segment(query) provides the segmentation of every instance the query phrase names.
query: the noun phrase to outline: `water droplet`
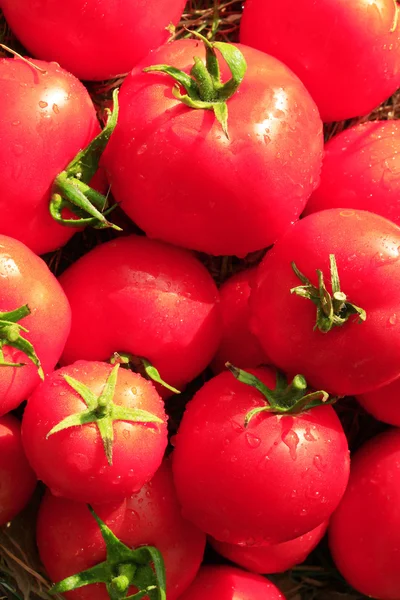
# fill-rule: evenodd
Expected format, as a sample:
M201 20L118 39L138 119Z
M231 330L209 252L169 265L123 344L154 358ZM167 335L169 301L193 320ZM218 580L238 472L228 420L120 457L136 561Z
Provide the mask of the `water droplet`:
M136 511L132 510L130 511L131 517L132 517L138 520L140 520L140 516Z
M387 327L391 327L396 325L397 323L397 314L395 313L392 315L391 315L387 321Z
M58 105L54 103L52 107L52 109L55 114L59 114L60 111Z
M42 108L46 108L48 105L48 103L44 101L39 101L39 107Z
M250 446L252 448L256 448L260 446L261 443L261 439L255 435L249 432L247 432L245 436L246 441L249 447Z
M303 508L300 513L300 516L306 516L307 514L307 509Z
M148 499L151 495L151 493L148 489L145 494Z
M11 125L16 126L20 125L21 122L18 120L16 120L11 123L13 124Z
M123 432L123 436L125 440L128 440L130 437L130 431L126 429L124 429Z
M265 134L263 137L265 145L267 145L271 142L271 138L267 135Z
M288 447L292 460L296 460L297 456L297 447L299 442L299 438L296 432L292 430L283 433L282 436L282 440L284 444Z
M244 431L244 423L239 423L235 421L231 421L232 428L233 428L235 432L240 433Z
M314 465L318 470L322 472L326 470L326 465L323 461L321 457L322 456L316 455L313 460Z
M307 428L305 433L304 434L304 439L307 441L311 442L316 441L316 439L312 434L309 428Z

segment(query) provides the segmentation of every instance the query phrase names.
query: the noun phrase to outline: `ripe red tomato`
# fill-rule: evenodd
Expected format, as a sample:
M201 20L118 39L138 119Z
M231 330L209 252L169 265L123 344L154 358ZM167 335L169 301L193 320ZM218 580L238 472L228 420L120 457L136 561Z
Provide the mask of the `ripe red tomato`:
M24 508L31 496L36 485L36 477L29 464L23 450L21 439L20 425L17 419L10 415L0 417L0 525L3 525L12 519Z
M307 557L318 544L324 535L327 529L328 523L324 522L310 532L292 540L278 544L274 544L258 547L250 547L242 546L220 542L211 538L210 541L215 550L224 557L244 568L250 571L261 574L279 573L291 569L295 566L304 562Z
M0 356L0 363L9 363L22 366L0 366L0 416L17 407L33 390L40 382L38 365L33 362L40 361L44 374L52 371L59 359L69 332L71 319L70 308L66 297L58 282L45 263L22 243L9 237L0 234L0 345L4 358ZM34 349L27 347L28 342ZM32 351L36 351L36 360Z
M397 378L396 380L389 384L371 392L356 396L356 398L363 408L377 419L384 422L395 426L400 427L400 378Z
M176 600L190 584L199 569L203 556L205 544L205 535L182 518L173 485L169 462L167 459L157 472L152 481L145 485L140 492L118 506L101 505L93 507L97 513L120 540L130 548L153 544L163 555L166 571L168 600ZM97 525L86 505L61 498L57 498L47 493L40 508L37 525L37 541L41 559L50 578L56 582L105 560L106 550ZM105 600L109 598L104 585L98 584L85 587L66 594L67 598L78 600Z
M400 555L399 537L400 533L400 512L398 508L400 500L400 431L395 429L377 436L362 447L353 457L349 485L341 502L331 521L329 530L330 548L337 567L347 581L359 591L368 596L382 600L397 600L400 596L400 576L398 567Z
M323 389L332 394L347 395L364 393L394 380L400 373L400 296L400 229L389 221L377 215L364 211L345 209L332 209L312 214L295 224L266 256L260 266L250 300L253 313L252 328L271 361L286 372L302 374L315 389ZM327 291L331 294L330 254L335 256L342 291L348 299L339 296L330 318L321 309L319 320L321 329L316 326L317 306L310 300L290 291L303 284L292 268L292 261L314 286L318 286L317 269L323 272ZM360 322L360 314L351 314L354 309L349 303L366 311L366 321ZM315 300L320 293L314 289ZM327 302L325 309L328 315L329 307ZM341 320L349 316L346 323Z
M322 157L322 126L316 107L301 82L282 63L255 50L239 45L248 66L238 91L227 102L229 140L211 110L187 108L172 92L174 81L168 75L143 72L143 68L160 63L171 64L187 73L191 70L194 54L204 61L205 51L201 43L189 38L169 44L153 52L128 75L121 88L119 121L104 155L103 163L108 173L114 196L128 215L151 237L216 255L227 254L244 255L272 244L300 215L310 194L318 184ZM220 65L224 80L229 79L229 70L225 64Z
M223 326L221 343L211 365L215 374L225 370L225 363L229 361L238 367L243 368L255 367L269 362L262 350L257 338L250 332L250 310L248 302L250 294L250 282L255 275L257 269L251 268L236 274L229 278L220 288L221 307Z
M333 138L326 144L320 186L312 195L303 214L308 214L330 208L343 208L362 209L379 214L400 225L399 197L400 193L400 122L391 120L364 123L346 130Z
M317 104L324 122L330 122L367 114L397 90L400 86L400 28L398 22L398 7L394 0L318 0L289 0L285 2L276 2L272 0L246 0L240 31L240 41L270 54L289 66L301 79Z
M166 416L163 402L152 384L136 373L120 368L99 362L78 361L72 365L53 372L33 393L24 412L22 430L24 448L31 464L37 475L51 490L53 494L89 503L112 502L126 497L138 490L151 479L161 463L167 444ZM78 420L70 427L49 434L54 428L72 415L81 415L81 425ZM71 377L91 391L85 395L67 378ZM100 397L104 398L105 391L109 392L109 403L107 407L101 406ZM113 433L105 432L107 414L111 414L108 427ZM83 397L90 399L89 407L98 402L98 407L90 409ZM114 377L114 390L111 384L105 384ZM84 410L88 418L83 421Z
M185 0L124 0L117 2L106 0L71 0L65 5L56 0L31 2L31 0L1 0L1 5L8 23L15 34L26 48L36 57L46 60L55 60L80 79L93 80L105 80L127 72L152 49L166 42L170 34L168 26L177 24L180 18L185 5Z
M184 516L217 540L251 546L285 542L307 533L327 519L337 506L345 490L349 473L349 454L346 438L336 413L331 406L319 406L301 414L281 415L264 412L255 416L245 428L245 418L249 411L265 404L264 396L257 390L236 380L230 372L218 375L206 383L188 405L176 437L173 461L174 480ZM253 371L270 389L274 389L276 374L272 369L258 369Z
M203 566L200 570L198 575L187 591L181 596L179 600L216 600L284 600L284 596L280 592L276 586L265 578L257 575L251 574L236 568L228 566Z
M0 162L3 166L0 182L0 207L1 215L0 232L20 240L38 255L51 251L65 244L77 230L57 224L49 214L50 191L55 178L69 163L100 131L94 107L87 91L77 79L54 63L34 62L43 72L36 69L22 60L0 58L0 102L2 109L2 118L0 124Z
M138 236L130 236L100 245L77 261L61 276L60 281L70 302L72 310L72 328L62 358L63 365L79 359L106 360L116 351L123 351L148 359L159 371L161 376L167 383L180 389L200 373L209 364L219 344L221 332L221 323L218 292L214 282L204 266L188 252Z

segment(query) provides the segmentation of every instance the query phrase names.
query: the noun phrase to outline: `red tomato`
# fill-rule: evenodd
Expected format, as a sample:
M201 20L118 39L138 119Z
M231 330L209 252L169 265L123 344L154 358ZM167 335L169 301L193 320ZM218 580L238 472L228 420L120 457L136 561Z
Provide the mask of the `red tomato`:
M361 124L346 130L333 138L326 144L320 186L312 195L306 207L305 214L331 208L345 208L362 209L379 214L400 225L400 122L396 121L378 121Z
M65 344L70 328L71 317L69 304L58 282L43 261L19 241L6 236L0 235L0 328L0 347L4 354L4 361L10 363L22 363L24 366L0 366L0 416L17 407L33 390L40 382L38 368L28 357L26 353L19 349L7 344L9 340L6 326L3 319L7 320L7 313L28 305L30 313L14 324L28 330L20 329L20 336L32 344L45 373L51 372L58 361Z
M269 362L262 350L257 338L251 333L249 325L250 313L248 302L250 294L250 280L255 276L256 268L245 270L230 277L220 288L221 308L223 323L222 341L211 365L215 374L225 370L225 363L229 361L239 368L255 367Z
M265 351L275 365L290 373L301 373L315 389L323 389L333 394L347 395L364 393L387 383L400 375L400 308L400 229L388 220L366 211L331 209L310 215L294 225L266 256L259 267L256 283L250 299L251 308L253 312L252 327ZM330 254L335 256L342 291L350 302L366 311L366 322L359 322L358 314L351 314L347 322L326 332L315 327L317 308L312 301L290 292L293 288L303 285L291 266L292 260L297 267L314 285L318 285L317 270L323 270L327 291L331 292ZM340 320L347 311L342 302L338 302L334 318ZM322 329L329 319L323 318Z
M272 0L247 0L241 23L240 36L241 42L259 49L280 59L297 74L308 89L319 108L323 121L328 122L367 114L397 90L400 85L400 28L398 24L398 7L394 0L316 0L289 0L283 3Z
M218 540L230 543L254 546L288 541L308 532L326 520L337 506L345 490L349 473L349 454L346 438L336 413L331 406L320 406L299 415L277 415L265 412L254 416L245 429L245 417L251 409L266 404L263 395L253 388L236 380L231 373L225 372L215 377L205 384L188 405L176 437L173 465L175 483L184 516ZM270 388L275 388L275 372L270 369L252 370Z
M24 453L21 440L20 425L17 419L10 415L0 417L0 525L3 525L12 519L24 508L33 492L36 485L36 477L30 466Z
M168 44L153 52L128 75L121 88L119 121L105 153L103 163L108 173L114 196L128 215L151 237L215 255L230 254L241 256L272 244L300 215L310 194L318 184L322 157L322 126L316 107L301 82L282 63L255 50L238 45L247 62L247 70L239 89L227 102L229 139L224 134L212 111L188 108L172 94L174 82L167 74L143 73L143 68L160 63L170 64L188 73L192 67L194 54L204 60L205 53L202 43L189 39ZM224 80L230 76L227 66L221 64Z
M55 60L80 79L93 80L105 80L127 72L152 49L166 42L170 34L167 26L178 23L185 5L185 0L120 0L114 3L107 0L70 0L66 5L55 0L39 0L35 2L28 0L1 0L1 5L8 23L15 34L26 48L36 57L46 60Z
M386 423L400 427L400 378L397 378L396 380L389 384L371 392L356 396L356 398L363 408L377 419Z
M24 412L22 431L24 447L29 460L37 475L51 490L53 494L84 502L95 503L112 502L126 497L138 490L151 479L161 463L167 443L166 417L163 403L152 383L135 373L119 368L114 392L111 396L111 402L126 409L138 409L148 413L133 416L110 421L114 438L107 441L113 446L111 451L105 450L100 428L100 419L104 423L104 410L100 406L92 412L93 418L91 422L58 431L47 437L50 431L67 417L88 411L88 407L83 398L64 377L71 377L87 387L97 399L102 395L113 368L109 363L79 361L52 373L33 393ZM111 455L111 465L107 459L107 453ZM155 416L159 422L149 422ZM109 410L113 410L110 403Z
M203 566L195 580L186 592L178 600L182 600L228 600L284 600L284 597L273 583L264 578L257 575L251 574L236 568L228 566Z
M3 166L0 182L0 210L2 214L0 232L20 240L38 254L51 251L65 244L77 230L57 224L49 214L50 191L55 178L69 163L100 131L94 107L87 91L77 79L54 63L33 62L46 72L41 72L22 60L0 58L0 102L2 109L2 118L0 124L0 162Z
M168 600L176 600L190 584L199 569L205 546L205 535L182 518L173 485L169 461L165 461L151 482L145 485L139 493L133 496L118 508L102 505L93 507L120 540L130 548L153 544L163 555L166 571ZM96 523L86 505L61 498L57 498L47 493L40 508L37 527L37 541L41 559L50 578L55 582L102 562L106 555L105 546ZM66 594L67 598L78 600L105 600L109 598L104 585L92 585Z
M219 344L221 328L218 291L213 280L202 264L189 253L164 244L136 236L130 236L100 245L77 261L61 276L60 281L72 307L72 329L62 359L65 365L79 359L106 360L116 351L122 351L146 358L158 369L165 382L179 389L194 378L209 364Z
M391 430L380 435L365 444L353 457L349 484L343 499L333 517L330 524L329 534L331 551L337 567L348 582L359 591L368 596L382 600L397 600L400 596L400 575L398 567L400 556L399 538L400 534L400 512L398 507L400 502L400 430Z
M297 565L302 563L317 545L325 534L328 523L324 522L312 531L290 541L261 547L249 547L229 544L212 539L210 541L215 550L224 557L244 568L255 573L266 574L283 572L292 568Z

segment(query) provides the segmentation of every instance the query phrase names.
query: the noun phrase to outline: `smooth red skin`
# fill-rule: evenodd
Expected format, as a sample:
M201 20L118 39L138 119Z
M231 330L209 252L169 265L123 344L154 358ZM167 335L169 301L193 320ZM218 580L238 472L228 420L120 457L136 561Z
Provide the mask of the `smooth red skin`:
M330 208L344 208L361 209L376 213L400 225L400 122L391 120L364 123L346 130L333 138L326 144L320 185L310 198L305 210L304 215Z
M147 358L159 371L163 380L180 389L207 367L218 347L221 334L221 322L218 291L213 280L203 265L189 253L165 244L134 235L100 245L74 263L61 277L60 281L70 302L72 310L72 328L62 358L62 363L67 364L81 358L91 360L106 360L116 351L123 351Z
M220 542L211 538L209 541L215 550L224 557L251 572L262 574L280 573L290 569L304 562L308 555L313 551L325 534L328 524L324 522L312 531L301 536L293 540L279 544L273 544L268 546L256 547L249 547L230 544Z
M55 60L81 80L99 80L108 79L127 72L151 50L166 42L170 36L169 25L176 25L181 17L185 4L185 0L97 0L72 0L63 5L57 0L40 0L36 3L29 0L1 0L1 7L12 30L25 47L35 56L47 60Z
M95 110L87 90L74 76L60 68L56 63L32 61L47 73L43 73L21 60L0 58L0 102L2 109L2 117L0 125L0 163L2 167L2 176L0 180L0 210L1 214L0 233L19 239L39 255L63 246L78 229L63 226L55 222L49 214L49 205L52 185L55 178L69 163L100 131Z
M229 113L228 124L230 140L226 138L212 111L189 109L172 95L173 80L164 74L143 73L143 67L161 63L170 64L189 73L193 63L193 56L205 57L203 44L194 40L181 40L162 47L149 55L126 78L120 92L120 117L103 160L115 198L127 214L151 237L215 255L232 254L241 256L272 244L301 213L309 196L318 184L322 158L322 125L316 107L301 82L281 62L248 47L240 46L248 65L247 71L239 90L228 102ZM223 64L223 78L229 78L228 68Z
M356 398L363 408L377 419L391 425L400 427L400 380L398 377L396 380L389 384L371 392L356 396Z
M257 390L235 380L232 374L228 372L218 375L205 384L188 405L176 437L173 467L175 484L185 517L219 541L252 546L286 542L308 532L327 519L337 506L345 490L349 473L349 454L346 438L336 413L331 406L321 406L298 416L280 416L264 413L254 417L246 430L244 426L245 415L253 408L264 405L263 397ZM275 372L271 369L251 370L271 388L275 387Z
M161 463L167 444L167 420L163 402L152 383L135 373L119 368L114 398L115 405L145 410L161 419L163 423L137 423L125 421L115 421L113 425L114 434L112 466L108 464L99 430L95 423L66 429L46 438L51 429L68 416L86 410L87 406L83 400L63 378L67 374L85 385L99 397L113 368L109 363L79 361L74 364L55 371L37 388L29 399L23 416L22 433L25 451L36 474L51 490L53 494L88 503L108 503L128 497L151 479Z
M240 31L240 41L274 56L290 67L303 82L317 104L324 122L346 119L367 114L395 92L400 85L400 29L399 24L394 32L390 31L395 21L396 3L392 0L318 0L291 0L281 3L270 0L246 0Z
M3 525L15 517L25 506L29 500L33 492L36 485L36 477L29 464L24 452L21 440L20 423L16 418L10 415L0 417L0 525Z
M388 220L369 212L349 209L332 209L312 214L295 224L283 239L278 242L261 263L250 299L252 314L251 327L272 362L286 372L303 374L311 387L339 395L350 395L364 393L390 382L400 375L400 321L397 317L400 311L400 272L398 263L400 248L400 229ZM291 268L292 260L304 275L317 285L317 268L324 272L327 289L330 290L329 254L335 254L342 290L354 304L366 310L367 317L363 324L353 316L341 327L335 327L326 334L314 329L316 318L316 308L312 301L290 293L290 289L302 284Z
M249 326L250 312L248 301L250 294L250 280L255 276L256 268L250 268L230 277L220 288L221 309L223 322L222 339L218 350L211 364L211 368L215 374L225 370L225 363L229 361L236 366L242 368L255 367L268 362L257 339L252 333Z
M179 597L179 600L213 600L284 600L284 597L273 583L261 576L252 574L230 566L212 566L208 565L201 568L196 578L187 591L183 595Z
M60 357L70 330L71 313L67 298L58 282L42 259L37 256L19 241L0 234L0 312L7 312L28 304L32 313L18 322L29 331L23 333L23 337L32 343L46 373L51 373ZM0 416L15 408L28 397L40 382L37 367L28 359L24 353L4 345L3 350L6 362L26 363L23 367L0 367Z
M349 484L342 501L330 522L329 535L330 549L337 567L347 581L360 592L380 600L397 600L400 596L400 575L398 567L400 558L399 538L400 534L400 479L399 475L400 459L400 430L394 429L377 436L363 446L353 457Z
M168 600L175 600L190 584L196 575L202 561L205 544L205 535L191 524L182 518L173 485L169 461L165 460L152 481L145 485L141 491L112 513L112 520L106 517L106 523L121 540L130 547L145 545L155 545L163 555L166 569ZM61 498L56 498L47 492L39 512L37 530L37 541L41 559L50 578L54 581L59 581L68 576L95 565L105 559L105 547L95 522L84 504L74 502ZM108 595L103 585L90 586L65 595L71 600L108 600ZM103 520L108 512L104 504L93 508Z

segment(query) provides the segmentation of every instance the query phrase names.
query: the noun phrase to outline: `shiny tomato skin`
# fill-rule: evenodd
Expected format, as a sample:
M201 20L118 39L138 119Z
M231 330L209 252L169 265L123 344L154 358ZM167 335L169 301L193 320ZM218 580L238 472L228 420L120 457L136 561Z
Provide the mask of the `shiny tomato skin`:
M330 523L329 534L330 549L337 567L345 579L356 589L366 595L381 600L397 600L400 596L400 576L398 567L400 555L399 539L400 533L400 513L398 508L400 500L400 430L392 429L370 440L354 455L348 487L344 496Z
M304 215L330 208L342 208L361 209L376 213L400 225L400 122L392 120L363 123L348 129L334 137L326 144L320 185L313 193L307 204Z
M356 398L363 408L377 419L388 424L400 427L400 378L397 378L396 380L385 386L383 386L374 391L356 396Z
M205 535L191 524L182 518L174 489L169 461L166 459L151 481L143 487L141 491L113 510L105 521L119 539L130 547L152 545L158 548L163 556L166 569L168 600L176 600L190 584L199 569L203 556L205 545ZM105 547L95 522L86 505L61 498L56 498L47 492L38 515L37 540L41 559L50 578L56 582L70 575L95 565L105 559ZM103 585L91 586L65 594L71 600L108 600L108 595ZM95 505L94 509L103 520L110 509L107 505Z
M246 414L255 407L264 405L263 396L257 390L237 381L229 371L218 375L205 384L188 405L176 437L173 461L174 480L184 516L204 531L220 541L251 546L285 542L307 533L327 519L337 506L345 490L349 473L349 454L346 438L338 418L331 406L321 406L297 416L280 416L265 412L253 417L246 430L244 424ZM268 387L275 388L276 374L272 369L251 369Z
M221 343L211 365L212 370L216 374L225 370L225 364L228 360L237 367L242 368L255 367L268 362L257 339L250 330L250 310L248 302L250 294L250 282L255 275L256 269L251 267L230 277L220 288L220 297L223 326Z
M208 565L202 567L193 583L186 592L178 600L182 600L219 600L284 600L284 596L280 592L274 584L263 577L246 572L231 566L214 566Z
M240 31L241 42L270 54L288 65L304 83L317 105L324 122L337 121L368 114L400 87L400 28L397 18L398 7L393 0L317 0L291 0L281 3L270 0L246 0Z
M221 322L218 291L213 280L202 264L189 253L165 244L134 235L100 245L77 261L61 276L60 281L72 307L72 328L62 358L62 364L68 364L78 359L106 360L116 351L122 351L146 358L157 368L165 381L179 389L193 379L209 364L219 344L221 333Z
M54 60L77 77L84 80L105 80L127 72L152 49L166 42L170 34L168 26L177 24L185 7L185 0L99 0L71 0L66 4L53 0L33 2L29 0L1 0L1 7L12 30L25 47L36 57L46 60Z
M43 260L36 255L19 241L0 234L0 312L9 312L27 304L32 312L18 323L29 330L21 335L33 345L40 360L45 373L51 373L60 357L70 330L71 314L68 301L60 285ZM31 394L40 381L37 367L20 351L9 346L2 346L6 362L26 363L21 367L0 367L0 416L14 409Z
M349 395L367 392L393 380L400 375L400 320L396 315L400 314L400 273L398 260L400 256L400 229L394 224L380 216L364 211L348 209L331 209L309 215L294 225L266 256L260 266L250 299L252 314L251 327L272 362L286 372L302 374L314 389L323 389L332 394ZM298 268L313 284L317 284L317 268L323 271L327 288L331 292L329 254L335 255L342 290L349 300L366 311L366 322L360 323L352 315L344 325L324 333L314 328L316 321L316 307L312 301L290 293L291 289L302 284L290 265L293 260Z
M209 540L214 549L221 555L243 568L252 572L262 574L280 573L293 568L295 566L301 564L320 542L326 531L328 523L324 522L310 532L292 540L278 544L274 544L258 547L249 547L229 544L212 539Z
M33 492L36 485L36 477L28 462L24 452L21 439L20 424L18 420L11 415L0 417L0 479L1 483L0 490L0 525L3 525L12 519L22 510L29 500Z
M167 431L164 405L153 384L137 374L125 369L119 369L114 397L115 405L145 410L161 419L162 423L142 423L122 421L113 421L114 436L112 465L108 464L98 426L92 423L63 430L46 438L51 429L67 417L87 409L85 402L64 379L65 374L86 385L97 397L101 394L113 367L108 363L80 361L73 364L55 371L30 396L23 418L22 433L25 451L36 474L51 490L53 494L88 503L106 503L123 499L139 489L152 478L161 463L167 444Z
M103 161L115 197L123 209L149 236L181 246L216 255L228 254L241 256L272 244L299 217L309 196L318 184L323 151L322 126L316 107L301 82L280 62L251 48L240 46L247 62L247 71L238 92L227 101L229 141L211 111L188 108L175 98L172 92L174 82L169 76L153 73L143 73L143 67L164 62L189 72L195 55L204 58L203 44L194 40L178 40L151 53L126 78L121 89L119 122L112 136ZM221 64L224 77L230 77L227 67Z
M0 233L19 239L39 255L62 247L77 230L60 225L53 220L49 212L50 192L54 179L69 163L100 131L95 109L86 89L76 78L62 69L55 63L32 61L44 71L44 74L22 60L0 58L0 102L2 109L2 117L0 125L0 163L2 167L2 176L0 180Z

